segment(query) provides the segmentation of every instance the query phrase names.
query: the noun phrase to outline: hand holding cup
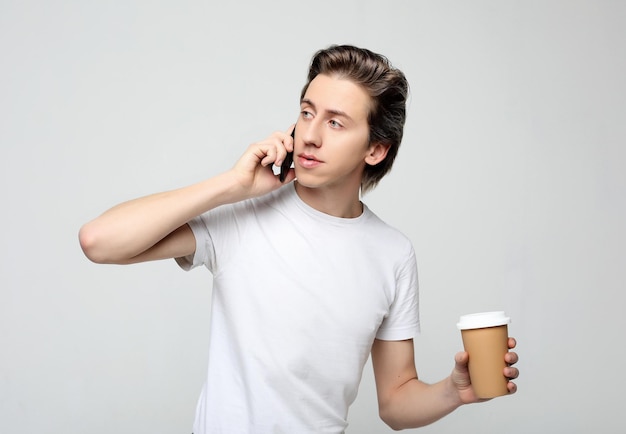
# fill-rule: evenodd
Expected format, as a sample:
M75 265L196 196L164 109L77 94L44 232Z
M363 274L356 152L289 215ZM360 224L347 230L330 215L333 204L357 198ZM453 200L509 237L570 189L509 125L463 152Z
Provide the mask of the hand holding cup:
M506 367L517 361L517 355L513 353L507 355L509 348L508 326L510 319L502 312L485 312L475 314L465 315L461 317L457 326L461 331L464 347L469 356L468 368L470 381L475 394L478 398L487 399L515 392L516 387L513 383L509 384L509 379L518 377L517 369ZM505 376L505 369L509 369L510 377Z

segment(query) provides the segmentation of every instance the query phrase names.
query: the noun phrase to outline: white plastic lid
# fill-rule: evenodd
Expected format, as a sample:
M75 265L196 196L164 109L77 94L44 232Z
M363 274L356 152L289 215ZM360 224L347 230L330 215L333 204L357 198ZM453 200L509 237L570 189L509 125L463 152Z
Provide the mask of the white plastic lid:
M497 311L493 312L487 312L470 314L461 316L457 326L459 330L475 329L480 328L493 327L507 325L510 323L510 318L505 316L504 311Z

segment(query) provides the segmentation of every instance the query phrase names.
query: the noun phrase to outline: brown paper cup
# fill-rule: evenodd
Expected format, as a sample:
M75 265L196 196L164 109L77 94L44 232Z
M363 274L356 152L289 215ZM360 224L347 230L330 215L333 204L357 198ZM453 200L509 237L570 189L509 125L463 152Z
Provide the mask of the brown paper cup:
M510 319L502 312L486 312L461 316L457 326L461 332L465 351L469 352L469 370L471 382L476 395L481 398L491 398L508 394L507 384L509 380L504 376L503 369L507 366L503 356L508 352L508 326Z

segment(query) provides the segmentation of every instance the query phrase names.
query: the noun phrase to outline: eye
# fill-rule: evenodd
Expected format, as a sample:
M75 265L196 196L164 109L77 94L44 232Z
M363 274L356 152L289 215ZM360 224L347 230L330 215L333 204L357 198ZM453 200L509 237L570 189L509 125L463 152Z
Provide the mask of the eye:
M342 124L335 120L330 120L329 122L329 126L330 124L331 128L333 128L337 129L342 127Z
M313 115L312 113L306 110L302 110L301 113L302 118L305 119L310 119Z

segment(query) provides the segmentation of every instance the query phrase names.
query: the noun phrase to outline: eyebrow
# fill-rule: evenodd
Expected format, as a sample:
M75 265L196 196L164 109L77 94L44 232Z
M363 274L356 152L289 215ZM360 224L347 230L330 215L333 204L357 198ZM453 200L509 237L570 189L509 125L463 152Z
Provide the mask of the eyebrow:
M326 113L334 115L343 117L351 121L353 121L352 117L350 116L345 112L340 110L334 109L328 109L324 111ZM300 104L305 104L310 106L315 110L317 110L315 104L311 100L307 98L302 98Z

